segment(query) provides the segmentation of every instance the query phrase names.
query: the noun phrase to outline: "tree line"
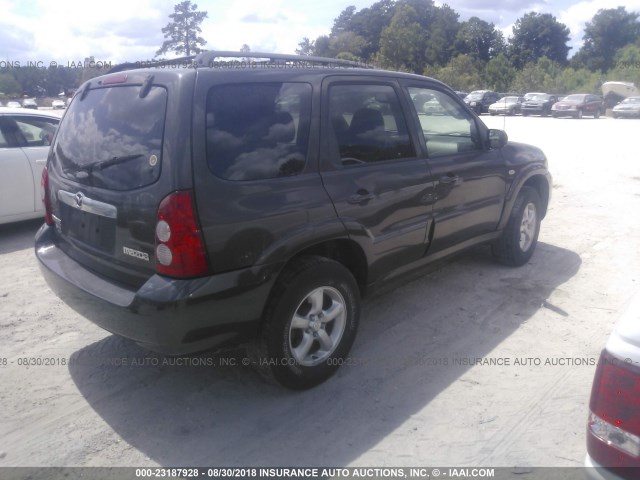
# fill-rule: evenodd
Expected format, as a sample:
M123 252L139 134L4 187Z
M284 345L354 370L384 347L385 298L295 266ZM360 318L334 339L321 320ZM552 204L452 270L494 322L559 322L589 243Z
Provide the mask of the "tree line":
M432 0L381 0L359 11L353 6L347 7L336 17L330 33L313 40L304 37L295 53L303 55L315 55L367 62L383 68L405 71L438 78L457 90L469 91L482 88L505 92L543 91L561 93L580 91L597 93L605 80L630 81L640 85L640 31L639 14L627 11L625 7L602 9L586 24L582 47L570 58L570 29L551 14L531 12L524 15L515 22L512 36L507 39L495 25L477 17L461 22L458 13L448 5L436 6Z
M441 80L457 90L468 91L484 88L502 92L544 91L561 94L579 91L597 93L605 80L630 81L640 86L640 24L637 12L628 12L624 6L599 10L586 25L582 47L569 59L569 29L551 14L530 12L515 21L512 36L507 39L495 25L477 17L462 22L458 13L446 4L437 7L433 0L380 0L358 11L353 5L345 8L335 19L330 32L315 39L303 38L296 50L297 54L338 58L370 63L378 67L427 75ZM85 80L106 72L93 68L14 68L0 65L0 91L5 95L54 96L77 87ZM172 52L189 55L200 52L206 42L200 35L200 25L208 14L197 10L197 5L185 0L175 5L168 24L162 30L166 40L155 55ZM243 45L242 51L249 51L249 45Z

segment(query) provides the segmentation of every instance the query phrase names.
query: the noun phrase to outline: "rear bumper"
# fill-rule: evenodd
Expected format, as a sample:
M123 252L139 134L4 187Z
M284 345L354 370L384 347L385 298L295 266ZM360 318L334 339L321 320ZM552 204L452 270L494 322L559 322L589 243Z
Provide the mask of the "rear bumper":
M546 108L542 107L530 107L526 108L522 107L520 112L525 113L531 115L541 115L549 112L550 110Z
M600 465L587 454L585 460L584 464L586 473L586 480L625 480L624 478L617 475L612 471Z
M92 322L108 331L130 339L151 350L170 355L194 353L247 339L256 335L264 307L280 267L275 265L256 267L194 279L181 280L154 275L137 290L133 290L97 275L66 255L54 242L53 228L43 225L36 235L35 250L43 276L54 293L72 308Z

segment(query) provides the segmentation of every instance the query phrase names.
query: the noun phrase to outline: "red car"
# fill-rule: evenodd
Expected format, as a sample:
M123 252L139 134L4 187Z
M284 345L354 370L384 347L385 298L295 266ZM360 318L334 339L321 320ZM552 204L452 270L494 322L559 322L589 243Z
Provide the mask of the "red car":
M602 98L596 95L586 94L571 94L554 104L551 109L553 117L557 117L570 116L576 118L582 118L584 114L598 119L602 112L603 104Z

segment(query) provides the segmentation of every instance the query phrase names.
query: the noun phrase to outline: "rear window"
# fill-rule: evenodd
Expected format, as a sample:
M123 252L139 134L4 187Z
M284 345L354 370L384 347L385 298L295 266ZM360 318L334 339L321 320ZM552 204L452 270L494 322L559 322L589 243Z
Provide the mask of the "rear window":
M167 98L167 92L163 87L153 86L145 97L140 98L140 86L118 86L89 90L84 99L76 98L66 112L53 148L54 163L62 175L79 183L114 190L132 190L152 183L159 179Z
M216 176L233 181L243 181L285 177L299 174L306 166L311 108L311 85L304 83L266 83L262 84L221 85L212 88L208 93L206 118L207 154L209 168Z

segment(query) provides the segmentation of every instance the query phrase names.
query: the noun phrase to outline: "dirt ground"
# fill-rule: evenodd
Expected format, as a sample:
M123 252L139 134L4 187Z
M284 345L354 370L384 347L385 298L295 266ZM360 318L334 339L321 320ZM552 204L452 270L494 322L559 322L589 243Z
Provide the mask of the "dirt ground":
M640 165L636 143L640 120L522 118L482 117L489 126L506 129L511 140L537 144L546 152L554 179L552 205L543 223L538 248L529 264L515 269L495 264L485 246L468 252L437 271L366 303L351 359L332 380L308 392L294 393L266 383L251 368L243 367L241 351L166 363L166 359L98 329L52 295L40 275L31 244L40 221L0 226L0 466L494 466L517 467L581 466L585 452L585 427L591 382L598 356L623 306L640 290Z

